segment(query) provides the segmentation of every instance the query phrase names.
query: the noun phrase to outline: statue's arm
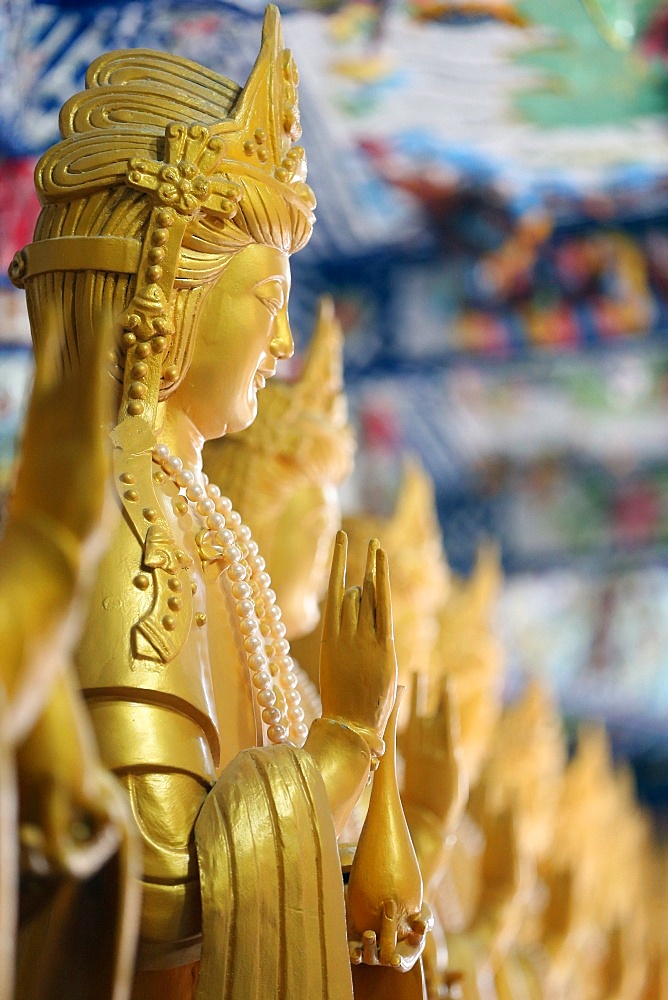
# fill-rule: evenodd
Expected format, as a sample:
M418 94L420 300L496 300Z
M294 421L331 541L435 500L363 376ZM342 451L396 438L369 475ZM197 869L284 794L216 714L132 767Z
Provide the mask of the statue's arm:
M109 445L106 430L111 415L113 387L106 363L109 339L104 330L90 330L82 340L81 371L62 371L58 364L59 332L55 323L45 333L44 342L36 362L34 382L24 428L17 474L9 505L7 524L0 542L0 636L3 652L0 662L0 681L5 689L7 710L2 729L4 738L14 743L33 724L76 640L81 601L109 533Z
M2 722L3 739L13 745L24 737L34 723L49 696L55 678L62 667L64 649L69 647L76 625L73 604L78 578L78 566L70 544L61 545L55 535L65 542L65 537L54 523L51 530L46 530L46 524L11 518L0 541L0 642L2 646L0 661L0 677L4 691L5 713Z
M393 637L389 575L386 555L375 540L370 543L363 587L345 588L347 541L345 532L338 532L324 615L320 665L320 687L324 717L313 724L305 745L317 763L324 780L337 833L341 831L368 780L371 766L384 752L383 735L396 693L397 668Z
M16 758L25 863L42 873L46 867L83 877L100 867L128 828L124 803L111 775L100 764L90 724L76 687L71 659L86 608L87 590L110 531L110 463L107 430L112 411L112 383L106 364L110 337L101 329L86 330L81 345L81 370L62 370L59 364L59 332L55 323L47 331L37 360L33 389L27 413L16 480L9 505L6 528L0 540L0 674L4 711L0 721L3 742L18 747Z

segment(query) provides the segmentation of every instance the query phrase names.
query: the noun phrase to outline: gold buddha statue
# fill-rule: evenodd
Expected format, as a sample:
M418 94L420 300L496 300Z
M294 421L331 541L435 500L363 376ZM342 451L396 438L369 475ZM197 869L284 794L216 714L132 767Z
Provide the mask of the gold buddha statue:
M23 434L23 447L0 547L0 605L3 628L3 654L0 671L0 797L0 997L13 997L19 864L24 881L32 883L32 912L22 911L22 924L38 919L44 894L71 895L80 879L98 876L115 882L118 906L101 917L93 915L88 937L109 980L96 986L95 995L101 999L126 996L132 973L139 901L134 881L140 860L123 795L100 761L88 721L72 678L71 651L81 628L88 588L109 534L109 465L101 427L111 413L102 360L109 344L102 335L90 344L98 374L86 382L76 381L56 368L54 350L47 350L39 359ZM42 955L41 968L46 975L53 971L54 955ZM50 348L56 347L57 330L52 322L45 332ZM85 480L87 488L81 493L72 491L70 484ZM70 968L72 986L88 989Z
M649 901L651 897L653 876L650 867L654 850L650 822L637 803L634 778L628 765L617 766L612 775L615 796L613 826L616 834L602 848L600 855L601 909L599 920L607 936L600 1000L641 1000L648 973L651 943Z
M459 716L460 736L465 768L471 788L476 785L487 754L501 709L501 695L505 672L505 661L502 646L494 630L493 616L501 585L501 571L498 551L492 543L483 543L479 548L473 571L468 578L452 575L449 599L440 612L438 640L434 648L434 662L432 669L436 676L445 675L449 680Z
M222 484L243 514L267 560L290 641L312 631L320 617L319 600L324 596L328 560L341 517L337 487L351 471L355 440L347 415L347 402L343 388L342 334L330 299L323 299L300 376L292 383L273 381L259 398L257 420L246 430L206 444L203 451L204 466L211 479ZM430 926L432 917L422 906L422 880L401 808L393 760L395 735L388 732L388 749L374 777L372 801L357 850L344 849L345 864L353 867L348 895L348 919L355 997L385 996L389 989L395 997L422 997L422 972L415 960L419 954L409 941L397 950L394 961L409 974L398 980L392 970L371 969L387 946L389 920L380 918L381 904L396 878L400 884L395 896L403 902L403 921L413 908ZM294 663L307 719L320 700L317 690ZM356 885L364 885L362 913L370 915L360 931L360 907ZM379 923L378 944L371 945L371 924ZM392 852L392 862L379 856L382 849ZM376 913L368 898L380 899Z
M647 897L647 909L649 925L649 938L647 950L647 971L641 995L642 1000L664 1000L668 993L668 941L666 915L668 904L668 854L664 843L660 842L655 844L650 856L646 860L650 882L650 887Z
M35 174L43 206L33 243L15 256L11 277L26 289L37 356L44 350L41 318L53 308L63 331L60 362L79 379L90 378L85 344L92 314L114 329L119 418L111 434L115 486L123 515L97 576L76 664L103 760L124 788L144 845L142 915L134 998L178 998L323 997L349 999L352 990L337 837L384 749L383 733L395 697L396 671L386 554L376 543L369 546L363 586L345 589L347 538L337 535L324 622L319 674L323 716L306 727L284 624L252 531L201 468L202 443L244 429L256 417L257 393L293 347L288 321L289 255L308 241L315 199L306 185L304 151L293 144L299 134L296 69L282 42L278 10L270 6L265 17L261 52L244 89L193 63L146 49L113 53L98 58L88 70L86 90L69 100L60 114L62 141L43 155ZM419 925L402 933L420 937Z

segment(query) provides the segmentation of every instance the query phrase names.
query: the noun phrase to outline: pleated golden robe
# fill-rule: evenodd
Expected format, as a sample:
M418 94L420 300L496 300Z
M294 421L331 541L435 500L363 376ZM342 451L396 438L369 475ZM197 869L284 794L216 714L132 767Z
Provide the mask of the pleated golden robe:
M197 1000L352 1000L352 986L346 934L343 887L336 839L324 783L308 751L277 746L241 752L225 769L202 807L195 829L201 881L203 933L202 955Z

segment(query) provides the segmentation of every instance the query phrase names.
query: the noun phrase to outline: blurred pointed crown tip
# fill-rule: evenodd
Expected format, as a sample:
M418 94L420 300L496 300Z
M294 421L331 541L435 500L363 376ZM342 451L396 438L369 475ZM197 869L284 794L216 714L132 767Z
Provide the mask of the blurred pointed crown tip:
M320 414L325 421L343 429L348 426L348 407L344 387L343 358L343 339L331 299L325 297L320 301L312 336L307 349L301 376L293 385L294 405L314 415Z

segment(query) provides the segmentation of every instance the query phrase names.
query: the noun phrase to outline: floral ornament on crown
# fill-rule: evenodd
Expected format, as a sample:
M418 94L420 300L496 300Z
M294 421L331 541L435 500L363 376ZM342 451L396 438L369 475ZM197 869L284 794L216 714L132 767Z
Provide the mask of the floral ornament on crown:
M189 127L181 123L175 123L167 127L165 159L161 161L152 161L137 157L130 160L126 181L129 187L153 193L156 202L176 210L179 214L192 218L204 207L211 213L230 220L236 213L241 194L241 188L228 179L211 175L225 151L225 143L201 124L194 124Z

